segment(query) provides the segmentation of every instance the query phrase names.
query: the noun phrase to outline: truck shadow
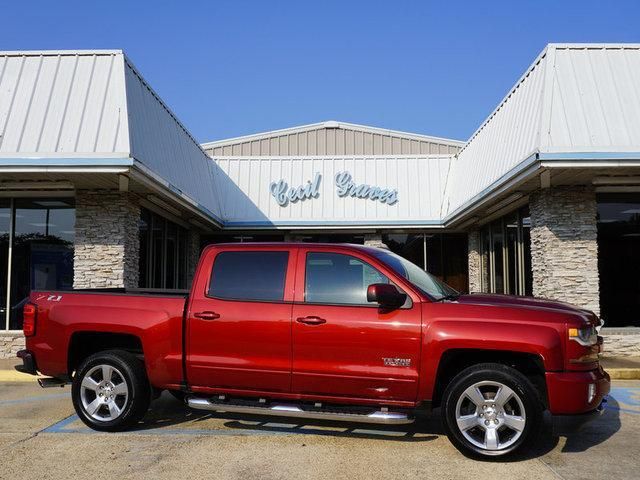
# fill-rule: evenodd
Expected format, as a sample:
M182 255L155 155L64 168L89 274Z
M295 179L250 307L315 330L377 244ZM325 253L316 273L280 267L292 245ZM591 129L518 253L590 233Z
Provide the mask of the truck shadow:
M382 425L339 422L278 417L199 411L189 409L165 392L160 398L153 403L149 413L135 429L139 431L151 430L181 425L185 427L184 431L217 434L222 431L226 434L248 435L255 434L272 435L283 434L295 434L372 439L402 442L429 442L445 434L441 426L439 409L434 410L432 415L420 417L415 423L407 425ZM566 438L561 452L582 452L602 443L612 436L620 429L619 404L614 397L609 397L609 403L604 413L592 422L580 428L565 426L553 427L549 414L545 415L539 440L534 447L510 459L515 462L528 460L546 455L557 447L562 436Z
M620 411L620 405L614 396L609 396L607 404L602 415L595 419L578 430L574 432L559 432L559 434L566 437L566 441L561 452L583 452L606 441L621 429Z

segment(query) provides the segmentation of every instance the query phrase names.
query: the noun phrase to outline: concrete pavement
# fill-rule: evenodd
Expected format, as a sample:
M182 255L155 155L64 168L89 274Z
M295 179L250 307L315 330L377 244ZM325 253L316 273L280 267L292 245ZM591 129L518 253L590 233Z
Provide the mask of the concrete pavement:
M152 404L152 409L136 431L114 434L97 433L85 427L73 413L68 387L42 390L31 382L0 383L0 448L3 453L0 468L0 479L30 479L106 477L167 479L172 478L278 479L363 478L447 478L570 479L611 477L618 479L637 478L637 460L640 456L640 382L617 381L614 385L611 401L605 414L576 434L554 437L547 431L537 448L516 461L501 463L472 461L459 454L442 434L437 417L406 427L379 427L321 422L301 424L294 420L211 414L189 410L166 393Z

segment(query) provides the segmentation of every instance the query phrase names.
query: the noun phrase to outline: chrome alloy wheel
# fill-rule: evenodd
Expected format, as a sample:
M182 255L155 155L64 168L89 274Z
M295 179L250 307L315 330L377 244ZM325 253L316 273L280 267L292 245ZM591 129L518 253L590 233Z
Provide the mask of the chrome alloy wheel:
M129 396L129 389L122 373L114 367L106 364L102 364L94 367L89 370L82 379L80 390L80 397L83 408L87 414L95 420L105 422L114 420L122 414Z
M506 449L512 445L521 437L526 425L526 415L524 406L522 401L516 392L505 384L495 381L482 381L469 386L458 399L455 412L457 425L460 431L467 440L477 447L498 454L500 450Z

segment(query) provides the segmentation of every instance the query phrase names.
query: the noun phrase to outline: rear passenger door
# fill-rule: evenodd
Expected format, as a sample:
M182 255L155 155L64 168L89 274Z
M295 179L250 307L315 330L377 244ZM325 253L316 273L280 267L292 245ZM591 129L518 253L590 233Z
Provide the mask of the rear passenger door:
M367 286L376 283L393 283L390 272L384 272L354 251L332 251L301 248L298 254L298 278L296 282L296 301L293 311L293 360L292 393L382 400L413 401L417 394L421 339L421 309L416 297L397 310L386 311L367 301Z
M204 261L193 289L188 316L186 352L188 381L195 391L235 390L275 392L288 392L290 388L291 358L291 317L296 249L258 247L254 249L236 248L214 249Z

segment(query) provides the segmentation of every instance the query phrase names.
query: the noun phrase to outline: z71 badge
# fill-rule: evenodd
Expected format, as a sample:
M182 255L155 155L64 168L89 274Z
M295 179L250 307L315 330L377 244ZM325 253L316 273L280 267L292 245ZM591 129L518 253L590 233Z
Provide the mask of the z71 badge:
M393 366L406 367L410 367L411 363L411 359L399 358L387 358L383 357L383 361L385 366Z

